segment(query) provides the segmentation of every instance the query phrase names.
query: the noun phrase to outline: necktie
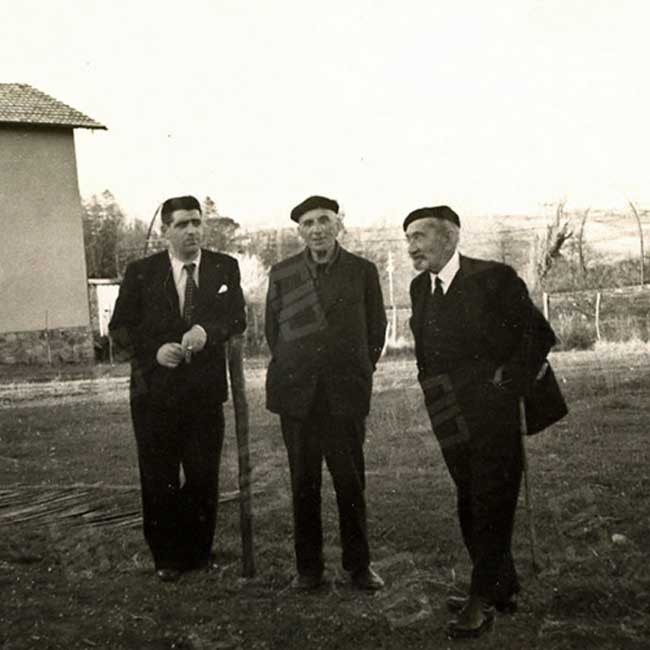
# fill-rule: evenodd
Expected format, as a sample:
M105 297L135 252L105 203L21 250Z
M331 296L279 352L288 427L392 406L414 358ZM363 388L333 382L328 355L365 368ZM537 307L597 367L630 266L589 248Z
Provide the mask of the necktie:
M194 271L196 267L196 263L190 263L183 266L187 275L185 289L184 303L182 316L187 325L191 324L194 307L197 286L194 280Z
M439 309L444 301L445 295L443 291L443 284L441 279L436 276L435 281L435 286L434 291L432 295L432 302L435 310Z

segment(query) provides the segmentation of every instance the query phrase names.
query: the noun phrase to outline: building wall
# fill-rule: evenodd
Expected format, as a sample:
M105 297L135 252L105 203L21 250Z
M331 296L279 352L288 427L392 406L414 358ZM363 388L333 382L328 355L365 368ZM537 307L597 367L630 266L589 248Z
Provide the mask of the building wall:
M72 129L42 129L1 125L0 130L0 305L0 333L28 332L49 329L85 328L89 327L89 313L79 191Z

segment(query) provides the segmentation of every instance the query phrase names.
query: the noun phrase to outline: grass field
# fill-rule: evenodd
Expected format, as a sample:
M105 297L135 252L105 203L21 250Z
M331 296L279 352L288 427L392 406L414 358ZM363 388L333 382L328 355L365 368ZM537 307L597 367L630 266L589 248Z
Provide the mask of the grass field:
M453 488L426 419L411 360L380 362L366 441L369 524L374 565L386 579L387 589L373 596L351 591L341 573L335 504L329 479L323 482L328 585L316 594L299 596L288 588L294 572L288 471L277 419L263 409L263 371L258 363L248 374L254 489L257 577L242 580L238 523L236 456L231 409L228 405L217 544L218 571L187 573L174 585L157 582L140 529L138 477L128 409L125 369L98 370L94 380L68 374L66 382L43 371L37 383L26 383L27 375L19 372L0 385L0 647L4 649L59 648L145 649L314 648L424 648L471 647L507 649L645 649L650 647L650 572L647 553L650 534L649 420L650 356L646 348L558 354L553 359L571 408L570 416L553 428L527 441L542 570L537 576L532 569L522 500L513 546L525 589L516 616L499 618L491 635L477 642L449 642L445 635L444 596L467 585L469 567L456 521Z

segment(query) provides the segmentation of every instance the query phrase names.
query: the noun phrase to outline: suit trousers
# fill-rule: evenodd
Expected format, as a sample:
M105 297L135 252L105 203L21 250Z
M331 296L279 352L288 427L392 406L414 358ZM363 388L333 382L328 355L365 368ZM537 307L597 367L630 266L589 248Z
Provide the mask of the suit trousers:
M152 404L146 396L133 398L131 403L134 428L137 444L143 512L144 534L153 556L156 568L169 568L185 570L201 567L209 562L216 524L219 470L224 433L223 405L211 398L189 394L182 399ZM185 480L181 484L181 468Z
M511 542L522 473L522 447L517 415L517 401L511 396L497 394L498 389L489 386L480 390L476 397L476 408L465 417L469 434L467 439L445 444L440 439L443 456L457 489L457 509L462 536L473 565L470 591L489 603L507 602L520 588L511 550Z
M343 569L352 572L366 568L369 564L369 551L367 533L365 494L365 471L363 449L365 434L365 420L361 417L335 417L330 414L326 404L318 400L304 421L281 414L281 426L289 461L293 500L294 536L297 570L300 575L320 576L324 570L321 510L321 493L322 463L324 458L331 475L337 499Z

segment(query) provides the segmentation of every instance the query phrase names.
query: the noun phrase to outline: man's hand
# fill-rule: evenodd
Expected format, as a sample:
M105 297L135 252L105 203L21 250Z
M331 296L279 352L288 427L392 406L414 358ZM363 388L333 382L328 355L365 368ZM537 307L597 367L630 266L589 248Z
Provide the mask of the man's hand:
M159 365L169 368L176 368L184 358L184 351L181 344L174 342L170 342L162 345L158 350L156 355L156 359Z
M207 340L207 335L204 329L199 325L195 325L182 336L181 344L186 361L190 359L192 354L199 352L205 347Z

